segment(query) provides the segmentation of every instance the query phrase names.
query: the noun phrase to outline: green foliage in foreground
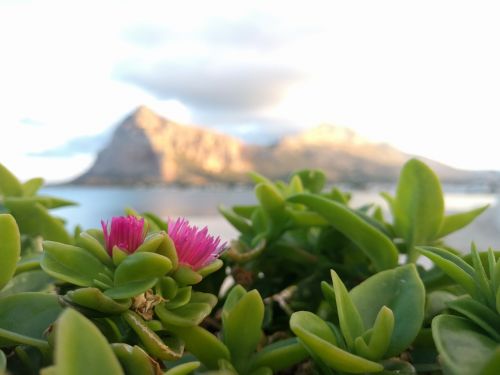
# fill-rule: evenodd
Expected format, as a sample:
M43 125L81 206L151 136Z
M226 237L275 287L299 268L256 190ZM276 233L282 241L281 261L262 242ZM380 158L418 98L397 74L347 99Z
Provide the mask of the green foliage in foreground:
M491 249L481 252L473 246L471 254L463 256L445 244L445 237L473 221L487 207L446 215L441 184L432 170L419 160L410 160L402 169L394 197L383 192L390 215L377 205L351 207L350 194L335 187L327 190L324 173L311 169L294 173L288 182L270 180L253 173L258 205L220 208L221 213L241 234L220 259L196 269L179 261L179 249L168 233L168 224L153 213L140 214L129 209L126 214L145 219L145 239L132 251L118 244L109 248L102 230L77 228L72 235L49 210L72 203L36 194L44 180L34 179L22 183L0 163L0 374L118 374L136 375L229 374L254 375L280 373L337 374L497 374L500 367L500 255ZM421 254L433 262L427 271L416 263Z

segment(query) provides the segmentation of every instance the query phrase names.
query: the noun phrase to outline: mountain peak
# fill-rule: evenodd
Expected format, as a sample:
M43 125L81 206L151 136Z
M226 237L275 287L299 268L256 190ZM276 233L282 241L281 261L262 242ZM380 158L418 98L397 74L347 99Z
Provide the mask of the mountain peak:
M328 124L321 124L321 125L292 136L285 137L282 142L288 146L298 147L307 146L320 146L343 145L358 146L373 143L368 140L360 136L352 130L347 128Z
M326 123L301 133L285 137L272 146L250 146L235 138L205 128L179 124L162 117L146 106L138 106L117 128L108 146L99 153L96 161L89 171L74 182L88 184L142 184L173 183L200 185L212 183L235 183L248 181L246 174L253 169L271 178L286 178L294 170L308 168L322 168L330 181L361 182L396 181L400 168L409 156L390 146L369 141L350 129ZM467 175L443 166L440 175L452 180L464 179Z
M155 112L150 108L144 105L141 105L134 111L128 116L128 120L133 122L137 126L144 129L152 128L156 128L160 126L163 122L170 123L171 121L161 116Z

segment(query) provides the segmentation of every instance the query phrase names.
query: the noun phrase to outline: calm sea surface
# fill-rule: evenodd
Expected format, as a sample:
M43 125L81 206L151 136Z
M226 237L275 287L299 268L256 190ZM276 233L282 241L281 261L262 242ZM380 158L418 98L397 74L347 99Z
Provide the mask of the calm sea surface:
M217 206L221 204L228 206L239 204L254 204L256 200L252 189L234 188L183 188L161 187L99 187L77 186L55 186L42 188L41 194L60 197L77 202L77 206L56 209L52 211L55 215L64 218L67 222L67 229L72 230L78 223L85 229L100 227L100 219L109 220L112 216L123 215L125 207L129 207L141 212L148 211L152 212L163 218L182 216L189 218L194 224L202 226L207 225L212 233L217 234L228 240L235 237L237 233L217 211ZM457 235L450 237L451 242L455 241L457 247L468 248L472 239L480 246L492 246L500 249L500 210L497 204L497 196L492 194L448 193L446 197L446 207L449 212L463 211L490 203L490 209L470 226ZM384 207L388 207L377 192L365 191L354 191L350 206L357 207L367 203L376 203Z

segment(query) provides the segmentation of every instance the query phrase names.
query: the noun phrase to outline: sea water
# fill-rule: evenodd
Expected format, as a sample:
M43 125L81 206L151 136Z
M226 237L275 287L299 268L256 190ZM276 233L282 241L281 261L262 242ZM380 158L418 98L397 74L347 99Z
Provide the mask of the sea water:
M228 240L237 237L237 231L216 211L219 205L226 206L256 204L256 199L252 188L226 188L222 187L204 188L156 187L102 187L65 185L44 187L40 193L74 201L79 205L52 210L53 214L64 219L68 230L72 231L77 224L85 229L100 227L100 220L109 220L112 216L124 215L124 209L128 207L140 212L152 212L163 218L184 216L197 226L208 226L211 232ZM497 203L497 196L492 194L451 192L445 194L445 205L448 213L463 211L489 204L490 208L468 227L447 238L447 243L465 251L469 248L472 240L480 247L489 247L500 248L500 210ZM350 206L355 208L370 203L379 204L389 217L387 205L377 191L354 191L352 195Z

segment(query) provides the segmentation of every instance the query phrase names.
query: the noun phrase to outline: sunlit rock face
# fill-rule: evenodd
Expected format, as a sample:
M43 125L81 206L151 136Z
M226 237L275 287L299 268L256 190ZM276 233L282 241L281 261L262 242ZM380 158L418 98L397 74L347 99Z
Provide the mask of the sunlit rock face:
M143 105L128 116L117 128L110 142L98 155L96 161L90 170L73 182L85 184L182 184L193 185L249 183L248 172L254 170L273 179L285 179L295 170L307 168L323 169L331 182L346 182L362 184L372 182L396 182L401 167L410 156L386 144L371 142L349 129L325 124L304 132L284 137L271 147L248 145L237 139L205 128L182 125L161 117ZM467 172L457 170L429 160L425 160L444 181L464 181L479 177Z
M291 169L316 168L323 169L330 181L354 182L356 183L393 181L397 179L400 168L408 158L407 155L386 144L375 143L361 137L353 131L346 128L324 124L305 132L284 137L277 145L267 151L267 155L256 155L254 162L264 174L279 178L285 176ZM269 159L275 160L272 166L264 161Z
M205 184L211 182L234 182L243 181L247 172L251 169L251 163L243 156L245 145L237 139L205 129L181 125L159 116L143 105L125 119L117 128L109 145L100 152L95 163L89 171L78 179L77 182L86 183L158 183Z

